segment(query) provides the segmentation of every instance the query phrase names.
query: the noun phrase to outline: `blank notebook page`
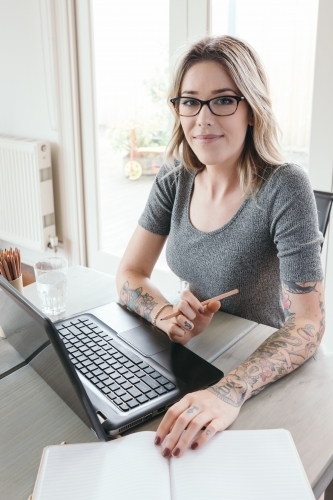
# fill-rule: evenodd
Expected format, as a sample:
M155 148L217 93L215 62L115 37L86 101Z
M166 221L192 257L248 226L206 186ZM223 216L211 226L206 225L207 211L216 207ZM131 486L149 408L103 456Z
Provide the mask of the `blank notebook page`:
M182 500L186 499L197 500L201 499L220 500L314 500L314 496L290 433L282 428L277 430L247 431L226 431L218 434L200 450L187 450L180 459L172 459L170 463L171 485L171 496L173 500Z
M113 500L117 499L128 500L157 500L155 499L170 500L170 490L169 467L168 461L161 456L160 449L153 445L154 432L142 432L107 443L93 443L56 446L47 448L44 452L42 461L37 480L37 486L34 491L33 500Z

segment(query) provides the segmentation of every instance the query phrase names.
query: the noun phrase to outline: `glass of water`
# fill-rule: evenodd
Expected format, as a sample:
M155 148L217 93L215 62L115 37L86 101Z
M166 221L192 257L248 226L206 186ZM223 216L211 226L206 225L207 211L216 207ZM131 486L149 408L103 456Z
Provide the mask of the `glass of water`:
M42 311L46 314L51 315L58 315L65 311L66 307L67 293L67 279L68 263L66 259L58 257L50 257L35 263L34 268L37 285L37 290L39 297Z

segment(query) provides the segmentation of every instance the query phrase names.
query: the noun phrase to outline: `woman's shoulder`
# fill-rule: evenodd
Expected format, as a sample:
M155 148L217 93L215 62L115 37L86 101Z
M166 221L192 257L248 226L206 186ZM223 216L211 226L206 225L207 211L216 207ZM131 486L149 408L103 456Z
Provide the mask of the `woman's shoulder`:
M308 174L303 167L293 163L284 163L271 170L270 174L260 190L260 197L264 199L272 199L278 193L280 197L284 195L292 197L311 192L311 186Z

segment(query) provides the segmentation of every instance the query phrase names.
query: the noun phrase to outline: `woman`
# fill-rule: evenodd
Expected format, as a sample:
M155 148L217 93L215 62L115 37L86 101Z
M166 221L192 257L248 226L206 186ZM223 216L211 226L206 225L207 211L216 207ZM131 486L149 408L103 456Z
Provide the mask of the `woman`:
M299 166L283 163L279 150L275 121L272 113L266 76L257 55L249 45L233 36L207 37L191 47L181 61L176 72L170 95L175 117L174 129L167 151L168 163L176 161L176 168L163 167L157 176L145 209L121 262L117 275L117 285L121 299L132 309L160 328L175 342L184 344L204 330L221 304L215 301L202 308L201 301L238 287L240 293L222 301L222 310L278 329L247 360L212 387L188 395L168 410L157 430L155 444L162 443L166 435L170 433L162 455L180 457L189 444L193 450L202 446L218 431L226 429L237 417L244 402L274 381L291 372L313 355L324 333L324 305L320 256L321 235L319 231L314 196L307 176ZM190 289L183 292L180 301L174 306L170 305L150 280L151 272L167 239L167 260L174 273L190 284ZM174 310L178 316L164 321L160 319Z

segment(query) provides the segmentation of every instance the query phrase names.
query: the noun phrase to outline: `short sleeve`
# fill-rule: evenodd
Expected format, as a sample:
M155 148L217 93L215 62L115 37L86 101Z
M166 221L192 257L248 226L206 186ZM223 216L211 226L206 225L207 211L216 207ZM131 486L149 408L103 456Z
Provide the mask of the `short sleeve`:
M145 208L138 221L139 225L150 232L162 235L168 235L170 231L170 226L173 207L177 189L178 179L177 171L171 169L171 168L163 165L156 176L146 204Z
M270 232L277 249L280 267L280 276L283 281L305 282L323 280L323 274L320 253L323 240L322 234L319 230L317 210L313 191L307 174L302 168L295 165L286 165L279 168L272 176L267 185L267 194L270 194L271 203L269 213Z

